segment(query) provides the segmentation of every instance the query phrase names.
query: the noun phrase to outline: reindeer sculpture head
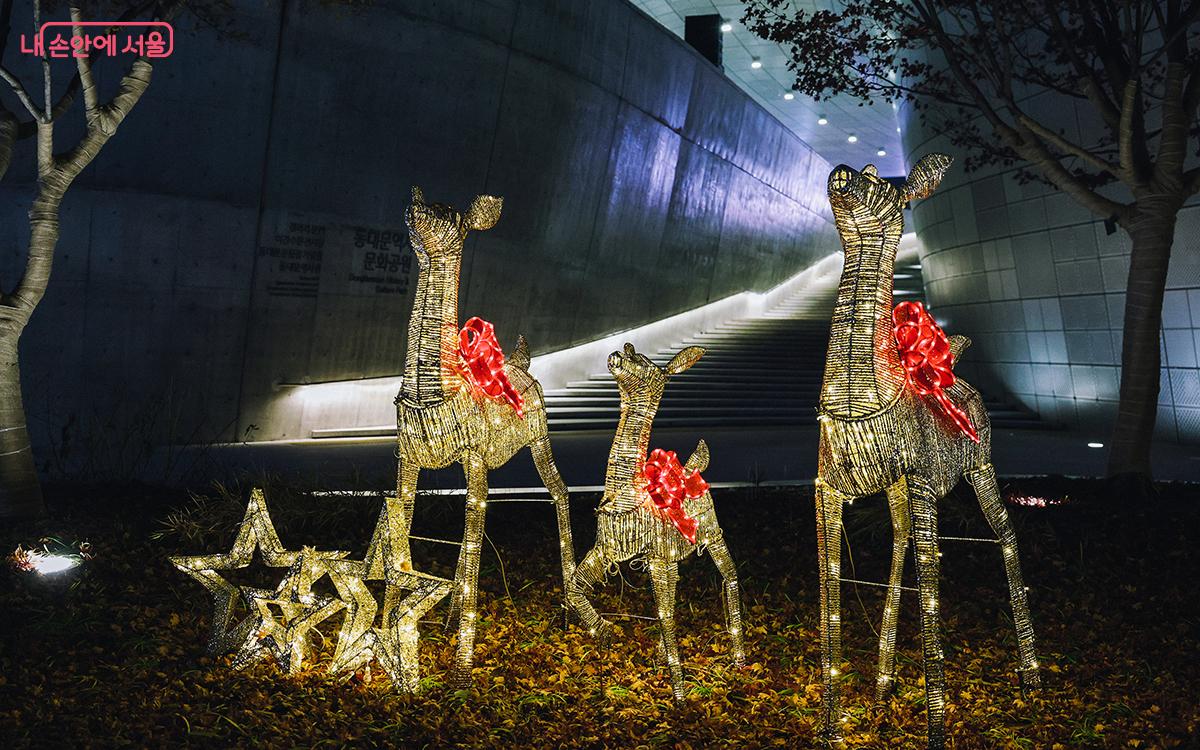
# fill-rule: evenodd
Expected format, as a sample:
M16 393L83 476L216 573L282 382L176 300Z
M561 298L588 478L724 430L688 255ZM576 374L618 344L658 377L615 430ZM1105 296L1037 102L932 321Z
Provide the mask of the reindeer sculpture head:
M677 353L665 367L660 367L643 354L636 352L632 344L626 343L622 351L615 351L608 357L608 369L616 381L623 403L637 402L650 404L656 409L660 401L669 377L685 371L694 365L705 353L705 349L697 346L688 347Z
M860 172L846 165L839 165L830 174L828 180L828 194L839 232L843 238L854 237L881 237L897 242L903 230L903 208L909 201L927 197L936 189L952 161L951 157L934 153L923 157L913 169L903 186L899 189L879 176L876 166L868 163ZM846 251L856 249L844 241Z
M413 249L422 265L426 264L431 257L461 257L464 242L468 232L472 230L482 231L492 228L499 219L503 205L503 198L486 195L477 196L465 215L450 206L436 203L426 203L421 188L414 186L412 190L412 201L406 213L406 221Z

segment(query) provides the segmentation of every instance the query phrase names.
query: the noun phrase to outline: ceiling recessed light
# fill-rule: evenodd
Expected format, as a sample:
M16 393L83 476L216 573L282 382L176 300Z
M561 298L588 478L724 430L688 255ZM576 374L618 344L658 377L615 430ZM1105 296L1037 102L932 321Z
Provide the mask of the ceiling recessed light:
M761 60L757 57L752 57L751 68L754 69L758 69L762 68L762 64Z
M1103 448L1104 444L1100 442L1090 442L1086 444L1090 448Z
M901 128L899 127L897 127L896 130L897 133L899 133L901 132Z
M879 148L877 151L877 156L878 156L882 157L887 155L887 151L883 148Z
M728 33L732 31L733 27L730 22L726 21L721 24L720 29L723 33Z
M857 136L853 134L852 134L847 137L848 142L852 143L856 143L858 140Z
M817 122L818 124L823 126L828 124L828 119L824 116L823 115L818 118Z
M790 92L786 92L788 93L783 94L783 99L789 101L793 100L794 98L794 94Z

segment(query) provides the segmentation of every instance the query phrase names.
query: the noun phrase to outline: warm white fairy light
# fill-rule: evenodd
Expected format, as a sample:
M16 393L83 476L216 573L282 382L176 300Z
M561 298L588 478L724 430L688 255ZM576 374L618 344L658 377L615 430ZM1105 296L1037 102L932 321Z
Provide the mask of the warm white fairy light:
M620 417L607 465L604 497L597 511L597 542L580 563L570 581L567 602L591 635L599 634L606 641L611 635L613 625L599 615L586 596L605 576L610 567L630 559L645 559L649 571L674 699L683 700L683 681L675 629L675 605L679 560L707 549L722 578L727 629L733 642L732 654L735 665L744 665L740 600L735 566L724 541L709 491L683 501L684 511L696 523L694 544L660 514L650 497L643 472L646 465L651 428L669 376L687 370L705 353L701 347L690 347L678 353L664 369L626 343L623 351L611 354L608 364L620 391L621 405ZM683 468L689 474L706 470L709 460L708 446L702 440Z

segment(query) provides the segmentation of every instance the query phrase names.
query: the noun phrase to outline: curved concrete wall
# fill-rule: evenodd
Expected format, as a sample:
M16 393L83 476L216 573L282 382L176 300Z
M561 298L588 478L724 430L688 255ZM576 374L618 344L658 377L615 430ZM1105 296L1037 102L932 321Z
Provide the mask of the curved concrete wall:
M158 66L149 93L66 199L56 276L22 343L27 397L37 442L59 441L65 424L131 424L156 440L302 438L299 422L270 407L284 384L389 376L401 371L415 269L401 218L411 184L420 184L431 199L465 206L476 192L505 196L505 212L495 229L469 237L462 271L461 312L493 320L505 347L523 332L536 353L559 349L747 290L763 290L797 273L837 246L822 189L829 166L682 42L623 0L457 0L441 3L389 0L350 10L289 0L241 6L234 26L245 36L219 39L207 31L180 34L175 55ZM32 167L26 145L1 190L6 248L23 248ZM21 253L6 251L3 278L12 278Z
M913 225L923 246L922 263L928 301L949 332L970 335L975 342L961 362L962 371L982 388L1005 391L1048 420L1080 429L1101 443L1108 440L1118 400L1124 303L1130 249L1128 237L1120 228L1108 235L1104 223L1063 193L1040 185L1020 185L1009 170L987 170L967 175L958 162L933 197L913 204ZM1163 363L1157 433L1162 439L1200 442L1200 372L1197 368L1200 331L1200 201L1194 200L1179 215L1163 310ZM1043 94L1027 101L1034 115L1060 125L1068 138L1085 143L1099 140L1098 126L1085 109ZM916 116L904 111L904 139L910 163L928 151L955 152L945 139L923 130Z

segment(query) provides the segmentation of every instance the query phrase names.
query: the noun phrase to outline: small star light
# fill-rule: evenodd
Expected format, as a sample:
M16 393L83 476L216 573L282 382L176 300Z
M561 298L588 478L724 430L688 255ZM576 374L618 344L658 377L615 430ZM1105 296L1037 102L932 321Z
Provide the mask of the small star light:
M169 558L171 563L203 585L211 593L214 609L212 628L207 648L210 654L222 653L239 647L253 625L254 617L248 618L230 630L234 605L239 596L239 590L217 571L244 569L251 564L255 548L259 549L264 563L270 567L283 568L291 566L298 556L299 552L284 550L267 510L264 494L261 488L253 488L246 511L230 552L195 556L174 556ZM343 557L348 553L315 553Z
M203 585L212 595L214 610L212 627L207 652L214 654L225 652L235 647L244 639L246 630L251 624L250 620L240 623L231 633L229 627L234 605L239 595L238 589L217 572L245 568L250 565L256 547L260 550L264 562L270 567L287 567L293 563L298 553L284 550L267 511L262 489L253 488L245 514L230 552L195 556L174 556L169 558L171 563Z
M397 689L404 692L415 692L419 681L418 621L450 593L453 581L413 571L401 572L388 582L385 597L384 627L371 629L361 633L353 642L343 640L345 633L339 639L338 648L330 668L331 673L351 673L375 660L379 663ZM395 601L404 589L412 592L399 601Z
M313 582L323 575L331 554L342 555L346 553L319 552L307 547L299 553L283 579L274 591L250 587L242 587L242 593L257 615L257 627L247 631L232 666L240 670L265 658L273 657L285 673L294 674L300 670L309 652L309 631L334 614L346 607L346 603L338 598L314 594L311 587ZM276 616L275 609L282 613L282 618Z

